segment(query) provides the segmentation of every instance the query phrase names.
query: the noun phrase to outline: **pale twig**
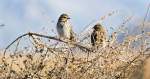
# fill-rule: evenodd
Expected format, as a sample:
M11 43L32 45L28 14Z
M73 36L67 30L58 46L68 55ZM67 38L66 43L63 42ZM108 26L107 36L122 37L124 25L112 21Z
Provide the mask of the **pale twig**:
M147 19L149 12L150 8L150 4L149 2L147 9L145 16L143 21L142 26L144 28L146 19ZM142 29L143 32L145 30L143 29Z

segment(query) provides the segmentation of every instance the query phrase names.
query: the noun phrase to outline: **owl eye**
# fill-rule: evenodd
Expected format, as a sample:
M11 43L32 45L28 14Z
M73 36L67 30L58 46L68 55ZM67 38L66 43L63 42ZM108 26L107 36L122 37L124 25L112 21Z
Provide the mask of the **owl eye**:
M66 17L61 17L64 18L68 18Z
M70 19L70 18L66 16L62 18L69 19Z

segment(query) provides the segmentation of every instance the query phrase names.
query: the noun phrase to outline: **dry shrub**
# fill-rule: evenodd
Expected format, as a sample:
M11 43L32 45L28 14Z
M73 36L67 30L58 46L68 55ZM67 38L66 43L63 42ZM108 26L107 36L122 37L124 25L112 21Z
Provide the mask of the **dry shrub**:
M100 47L96 48L86 47L86 45L79 44L73 43L69 43L63 40L58 39L54 37L53 38L47 37L44 35L42 35L34 33L28 33L30 41L31 42L28 47L22 47L21 45L19 46L20 41L17 40L13 43L7 48L5 52L5 56L1 55L0 68L0 77L6 79L4 78L11 79L139 79L143 78L143 65L144 61L148 58L149 54L149 49L146 43L142 43L140 47L136 46L135 48L132 44L133 43L138 42L137 43L147 39L140 39L143 37L138 35L136 36L128 36L126 40L122 43L118 43L117 41L108 41L106 47ZM51 40L57 40L55 41L44 41L46 40L42 38L44 37L48 38ZM12 44L16 49L12 51L14 48L9 51L8 50ZM146 73L144 76L145 79L147 78L147 71L144 72ZM148 33L145 33L145 37L146 35ZM39 37L36 36L41 36Z
M57 39L59 38L44 35L35 33L27 33L20 36L9 45L6 48L3 55L0 55L0 79L140 79L144 78L145 79L149 79L149 66L148 62L143 68L144 63L147 58L149 58L150 53L148 40L150 39L149 37L149 33L144 33L137 35L127 35L122 43L118 43L117 39L117 35L120 33L120 29L111 35L107 41L105 47L91 47L90 45L90 41L88 35L87 36L87 37L83 39L78 39L82 42L75 43L73 42L69 42L65 40ZM124 28L125 24L132 18L128 18L121 26L121 28ZM102 17L101 20L105 19L107 17ZM107 15L110 16L114 13ZM26 37L26 39L22 38Z

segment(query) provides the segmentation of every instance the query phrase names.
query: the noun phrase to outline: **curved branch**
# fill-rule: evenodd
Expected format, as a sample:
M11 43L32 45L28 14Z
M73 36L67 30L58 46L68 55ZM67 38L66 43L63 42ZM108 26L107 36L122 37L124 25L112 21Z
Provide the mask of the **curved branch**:
M80 48L84 49L88 51L92 51L90 49L78 44L71 42L70 42L63 40L60 39L55 37L48 36L35 33L30 33L29 31L28 35L30 36L33 35L45 38L51 39L62 42L64 43L73 45Z
M28 35L28 33L22 35L17 38L5 48L3 56L4 55L5 56L7 49L18 40L22 38L23 37Z
M29 32L29 33L24 34L18 37L11 43L5 48L4 52L4 56L5 56L7 49L18 40L25 36L29 35L30 36L34 35L35 36L46 38L51 39L62 42L64 43L73 45L82 49L83 50L84 49L88 51L93 51L91 50L90 49L78 44L66 41L59 39L55 37L43 35L35 33L33 33Z

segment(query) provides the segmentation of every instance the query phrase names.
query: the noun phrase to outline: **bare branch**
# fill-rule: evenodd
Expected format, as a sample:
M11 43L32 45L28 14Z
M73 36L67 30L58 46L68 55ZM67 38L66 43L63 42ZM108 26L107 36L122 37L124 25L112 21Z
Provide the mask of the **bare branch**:
M70 42L63 40L60 39L55 37L43 35L41 34L33 33L29 32L29 33L24 34L18 37L11 43L5 48L4 55L5 56L7 49L12 45L18 40L22 38L23 37L28 36L26 35L32 36L32 35L45 38L51 39L61 42L68 44L69 44L73 45L82 49L82 50L91 51L90 49L78 44L71 42Z

